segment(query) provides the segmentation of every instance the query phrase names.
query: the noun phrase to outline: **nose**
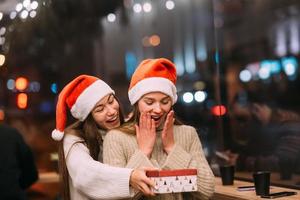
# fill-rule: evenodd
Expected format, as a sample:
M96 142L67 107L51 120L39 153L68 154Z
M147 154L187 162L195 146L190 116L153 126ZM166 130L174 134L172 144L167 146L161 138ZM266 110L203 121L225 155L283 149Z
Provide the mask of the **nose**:
M107 107L107 115L110 116L115 115L115 114L117 111L113 106L109 105Z
M159 104L158 102L154 104L153 112L157 113L161 113L162 111L160 103Z

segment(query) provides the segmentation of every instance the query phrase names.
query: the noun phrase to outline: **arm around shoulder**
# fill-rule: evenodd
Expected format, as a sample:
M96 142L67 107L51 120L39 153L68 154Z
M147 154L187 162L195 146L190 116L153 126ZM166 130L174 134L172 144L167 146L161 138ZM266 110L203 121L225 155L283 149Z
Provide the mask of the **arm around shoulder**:
M91 198L98 199L112 199L125 198L130 196L129 183L130 175L132 171L131 169L113 167L106 165L94 160L90 155L88 150L86 146L82 143L75 143L71 148L68 153L66 157L66 162L70 177L74 187L83 193L87 196Z

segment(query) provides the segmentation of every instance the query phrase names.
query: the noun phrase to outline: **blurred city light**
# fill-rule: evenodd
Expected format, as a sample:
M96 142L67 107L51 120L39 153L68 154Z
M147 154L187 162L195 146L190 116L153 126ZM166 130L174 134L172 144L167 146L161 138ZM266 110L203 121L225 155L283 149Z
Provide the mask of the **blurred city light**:
M28 12L27 10L23 10L20 14L20 18L25 19L27 18L29 13Z
M20 12L23 8L23 4L22 3L18 3L16 6L15 10L18 12Z
M283 57L281 61L283 66L284 72L287 74L285 75L291 76L295 74L298 67L298 63L295 57L285 57L284 59Z
M194 98L192 93L190 92L185 92L183 95L183 101L186 103L190 103L193 101L193 97Z
M40 90L40 83L36 81L32 81L34 82L30 82L29 86L29 90L32 92L39 92Z
M27 79L23 77L20 77L16 79L15 86L17 90L21 91L25 90L28 86L28 84L29 84Z
M160 37L157 35L152 35L149 39L149 43L153 46L158 46L160 43Z
M242 70L239 75L239 77L242 82L249 82L250 81L252 76L250 71L246 69L244 70Z
M116 15L112 13L111 13L107 15L107 20L110 22L114 22L116 19Z
M5 118L5 114L3 109L0 109L0 121L3 121Z
M57 94L58 90L57 83L52 83L51 85L51 89L52 93Z
M291 64L293 63L289 63L287 64L286 64L284 69L285 73L289 76L293 75L296 71L296 69L295 65Z
M165 5L168 10L170 10L174 9L175 5L175 3L171 0L167 0L169 1L166 1Z
M1 11L0 13L0 21L1 21L3 17L3 13Z
M199 90L204 90L206 86L205 82L201 81L196 81L193 86L194 86L194 89Z
M135 4L134 4L133 8L134 12L139 13L142 11L142 7L141 4L137 3Z
M28 97L26 93L21 93L17 95L17 104L18 108L22 109L26 109L27 107L28 101Z
M218 64L219 64L220 60L219 53L217 52L215 52L214 57L215 63Z
M255 63L251 63L246 65L246 69L250 71L251 74L253 79L254 79L256 78L260 68L260 63L258 62L253 62Z
M182 54L178 51L178 53L176 50L174 58L174 62L176 66L177 75L180 76L182 76L183 75L185 71L184 66L183 58Z
M149 13L147 12L151 12L152 8L152 5L148 2L147 2L143 4L143 8L144 12Z
M135 69L138 63L137 64L137 59L134 53L132 52L126 52L125 56L126 72L126 76L129 80L130 78L134 72Z
M17 12L13 11L10 13L10 19L14 19L17 15Z
M9 90L13 90L15 87L15 80L11 79L10 78L7 82L7 87Z
M205 101L207 95L206 92L202 91L197 91L196 93L195 91L194 97L197 102L201 102L200 103Z
M30 6L30 0L24 0L23 3L23 7L26 8Z
M202 38L198 40L196 44L197 46L196 50L196 54L197 60L202 61L208 60L207 59L207 49L205 41L205 39L203 39L203 36Z
M195 51L194 43L194 39L191 33L189 32L187 32L187 37L184 42L184 52L183 50L184 56L184 63L185 71L190 74L194 73L196 69Z
M22 19L26 19L29 15L32 19L33 18L36 16L37 12L34 10L38 8L38 2L36 1L31 2L30 0L24 0L23 3L18 3L15 8L16 12L14 11L13 10L10 14L10 18L13 19L17 16L17 13L19 13L19 17Z
M263 60L260 65L262 69L263 68L267 68L270 72L271 74L275 74L280 72L281 70L281 66L279 61L275 60Z
M5 37L1 37L0 35L0 45L3 45L5 42Z
M38 5L38 2L37 1L33 1L31 4L31 8L33 9L37 9Z
M0 35L4 35L6 31L6 28L5 27L1 27L0 30Z
M226 114L226 110L227 111L225 106L223 105L215 105L217 106L213 106L211 109L212 114L216 116L222 116Z
M31 10L29 14L31 18L34 18L36 15L37 14L36 11L32 10L32 12Z
M270 73L269 69L265 68L261 68L259 71L258 76L259 74L260 79L268 79L270 77Z
M144 47L150 47L151 46L150 41L148 36L146 36L142 38L142 43Z
M0 54L0 68L5 62L5 55Z
M287 44L286 38L285 31L284 27L279 26L277 32L276 31L277 36L276 41L276 47L275 51L276 55L280 57L281 56L285 56L287 52L287 46L286 42Z
M290 40L291 40L289 44L290 45L290 49L291 53L296 54L298 54L300 50L299 37L299 31L298 20L294 20L291 22L290 29Z
M281 69L281 65L279 61L277 60L273 61L272 60L271 67L271 73L274 74L280 73Z

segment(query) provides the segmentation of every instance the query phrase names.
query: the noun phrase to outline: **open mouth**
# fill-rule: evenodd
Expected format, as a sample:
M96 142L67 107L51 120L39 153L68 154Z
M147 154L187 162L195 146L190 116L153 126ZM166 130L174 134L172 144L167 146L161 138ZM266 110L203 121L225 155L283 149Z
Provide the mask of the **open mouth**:
M112 118L106 121L108 123L113 123L117 121L118 117L118 115L117 115Z
M160 118L161 120L162 116L151 116L151 117L155 122L156 123L160 122Z

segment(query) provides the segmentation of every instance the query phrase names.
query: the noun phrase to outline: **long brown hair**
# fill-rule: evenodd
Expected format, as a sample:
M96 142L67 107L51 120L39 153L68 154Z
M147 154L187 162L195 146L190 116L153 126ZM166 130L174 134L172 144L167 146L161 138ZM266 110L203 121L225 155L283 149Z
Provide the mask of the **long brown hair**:
M135 124L138 124L139 122L140 115L140 111L139 111L137 103L135 103L133 107L133 109L131 117L122 125L118 128L116 128L122 132L130 134L136 134L135 129ZM175 118L174 124L177 125L182 125L183 123L179 120L177 116L175 114L174 118Z
M74 134L79 137L83 139L82 143L84 143L87 147L91 156L94 160L98 160L98 156L100 151L100 147L103 143L102 138L98 131L99 129L106 130L102 127L99 127L93 117L91 112L83 122L77 121L65 129L65 135L70 134ZM62 198L64 200L70 200L69 177L68 169L67 169L65 156L64 152L63 143L64 137L59 143L58 153L59 157L58 165L59 169L60 179L60 187ZM119 117L121 126L124 122L124 117L122 109L119 100L114 96L117 101L119 105ZM73 144L80 143L81 142L77 142Z

